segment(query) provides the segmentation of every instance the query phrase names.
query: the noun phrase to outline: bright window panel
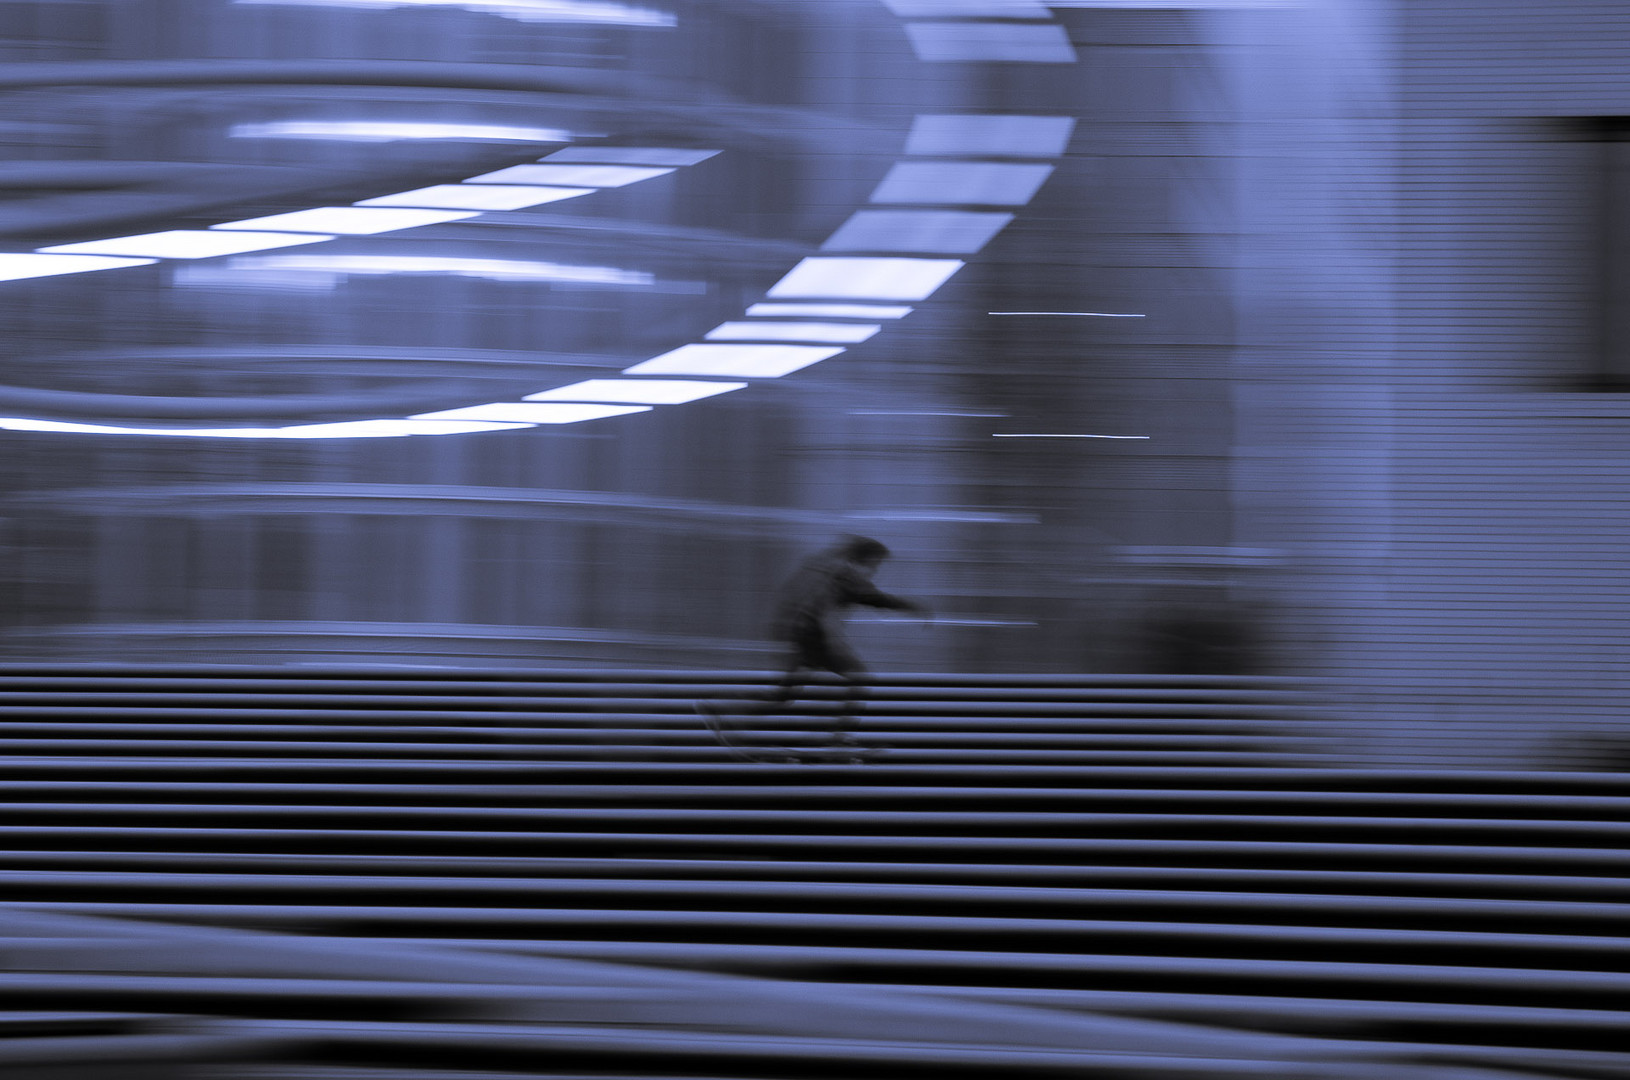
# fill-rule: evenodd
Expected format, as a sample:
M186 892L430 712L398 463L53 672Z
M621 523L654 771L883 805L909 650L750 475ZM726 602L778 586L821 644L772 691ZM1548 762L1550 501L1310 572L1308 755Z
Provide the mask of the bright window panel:
M773 298L806 296L850 299L899 300L922 300L931 295L953 274L965 264L961 260L886 258L805 258L766 294Z
M844 348L802 345L756 345L690 344L643 362L625 370L626 375L695 375L735 377L778 378L844 352Z
M158 260L147 258L120 258L100 256L20 253L0 253L0 281L18 280L80 273L142 265L150 265Z
M640 405L498 402L462 408L414 415L411 420L450 420L489 421L534 424L564 424L641 412L650 411L650 406Z
M452 210L344 207L324 207L224 223L210 227L216 229L283 230L297 232L318 232L342 235L369 235L466 219L479 216L479 212Z
M333 239L333 235L301 235L266 232L239 232L200 230L176 230L48 247L37 250L49 253L119 255L158 258L205 258L316 243Z
M694 165L717 155L722 151L675 148L609 147L575 146L557 151L540 160L550 164L584 163L680 167Z
M935 254L974 254L1014 218L1010 213L936 210L859 210L822 245L822 251L866 251Z
M507 183L512 184L601 188L615 188L673 173L674 168L602 165L528 164L514 166L469 178L466 183Z
M517 210L589 194L595 189L579 188L485 184L477 185L452 184L433 186L361 200L353 205L360 207L428 207L485 211Z
M808 303L761 303L752 304L745 313L752 317L784 317L875 319L900 319L912 313L912 307L901 305L830 304Z
M1036 0L883 0L884 4L896 15L902 18L975 18L982 17L1051 19L1052 14L1047 5Z
M527 401L621 402L654 405L681 404L744 388L750 384L740 382L645 379L593 379L525 396Z
M1003 62L1074 63L1078 58L1063 27L1056 24L1041 25L967 22L921 22L906 24L907 34L919 60L931 62Z
M1064 154L1076 122L1074 118L1024 115L929 115L916 116L904 147L908 154L1008 157L1052 157Z
M739 321L724 323L707 333L707 340L787 341L853 344L863 342L875 335L882 327L876 324L807 322Z
M1053 166L1044 164L976 162L899 162L894 165L871 196L870 202L888 204L1021 206L1028 203L1053 171Z
M545 143L571 141L571 134L561 129L529 128L511 126L447 123L360 121L295 120L234 124L228 134L235 138L272 138L372 142L416 140L459 140L463 141Z

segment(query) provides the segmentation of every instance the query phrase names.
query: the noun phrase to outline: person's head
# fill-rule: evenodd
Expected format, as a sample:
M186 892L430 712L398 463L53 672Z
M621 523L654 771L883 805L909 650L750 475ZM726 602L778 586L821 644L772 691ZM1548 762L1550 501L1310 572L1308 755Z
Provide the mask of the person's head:
M890 552L886 545L876 539L860 536L848 536L840 546L840 553L845 559L870 571L875 569L889 556Z

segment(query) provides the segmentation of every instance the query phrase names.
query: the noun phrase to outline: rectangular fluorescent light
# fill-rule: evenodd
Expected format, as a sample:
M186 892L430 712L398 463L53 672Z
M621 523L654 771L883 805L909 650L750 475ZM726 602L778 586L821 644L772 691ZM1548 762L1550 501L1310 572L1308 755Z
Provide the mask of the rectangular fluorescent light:
M907 22L905 29L918 59L928 62L998 62L1075 63L1077 55L1063 27L1055 23L1038 24L970 22Z
M768 321L738 321L723 323L706 334L706 340L791 341L853 344L866 341L880 330L881 326L874 324L809 322L799 321L784 322Z
M905 147L905 153L919 155L957 155L1003 157L1056 157L1064 154L1076 122L1074 118L1030 115L930 114L915 117Z
M532 424L564 424L648 411L652 407L645 405L582 404L555 403L497 402L468 407L413 415L410 420L456 420L509 422Z
M1052 14L1047 5L1036 0L882 0L895 16L903 18L1015 18L1052 19Z
M276 436L282 438L365 438L463 434L529 428L532 424L482 421L392 419L367 420L290 426L276 430Z
M976 162L897 162L871 195L872 203L897 204L1019 206L1028 202L1053 171L1053 166L1044 164Z
M541 159L545 163L582 163L682 167L696 164L718 155L722 151L710 150L671 148L574 146L557 151Z
M960 260L948 259L872 258L814 258L805 258L766 294L770 297L824 297L848 299L899 300L923 300L933 294L947 279L965 264Z
M229 138L271 138L371 142L419 140L452 140L485 142L562 143L571 141L571 134L561 129L453 123L307 120L235 124L228 130Z
M864 251L931 254L972 254L981 250L1015 216L1009 213L938 210L859 210L820 247L824 251Z
M595 189L539 186L449 184L432 186L358 201L354 207L427 207L489 211L516 210L588 194Z
M750 384L742 382L646 379L593 379L525 396L526 401L614 402L659 405L681 404L744 388Z
M761 303L752 304L745 313L751 317L782 317L839 318L862 319L899 319L911 314L913 308L902 305L835 304L807 303Z
M267 4L385 10L412 8L444 7L494 15L528 23L599 24L670 28L677 25L677 17L669 12L637 7L611 0L232 0L240 4Z
M526 164L514 166L469 178L466 182L471 184L492 183L600 188L615 188L673 173L674 168L612 165Z
M172 230L96 241L59 245L37 249L46 253L122 255L158 258L205 258L315 243L334 239L333 235L302 235L267 232L239 232L204 230Z
M323 207L224 223L210 227L216 229L279 230L297 232L318 232L342 235L371 235L403 229L443 223L479 216L477 211L356 207Z
M0 253L0 281L5 281L64 275L142 265L150 265L158 261L151 258L120 258L104 256L20 253Z
M778 378L842 353L844 348L803 345L755 345L689 344L626 369L624 375L691 375Z

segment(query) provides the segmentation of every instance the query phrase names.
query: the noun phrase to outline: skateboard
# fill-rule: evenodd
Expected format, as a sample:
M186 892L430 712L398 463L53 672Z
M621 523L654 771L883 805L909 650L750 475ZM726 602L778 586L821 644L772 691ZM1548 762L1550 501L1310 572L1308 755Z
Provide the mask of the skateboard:
M697 701L695 708L719 744L738 760L761 763L836 764L864 764L878 761L886 752L888 747L838 744L825 746L799 747L766 746L752 747L737 743L729 737L718 712L707 702Z

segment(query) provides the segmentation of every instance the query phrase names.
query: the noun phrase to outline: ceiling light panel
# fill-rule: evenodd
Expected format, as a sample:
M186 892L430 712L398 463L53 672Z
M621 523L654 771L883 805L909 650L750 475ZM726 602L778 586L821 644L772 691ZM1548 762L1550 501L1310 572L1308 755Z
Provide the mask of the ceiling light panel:
M752 304L745 313L750 317L882 319L900 319L912 313L912 307L901 305L831 304L809 303L761 303Z
M311 209L223 223L210 227L214 229L279 230L297 232L317 232L341 235L370 235L478 217L480 212L455 210L360 207L322 207Z
M132 266L150 265L158 261L151 258L120 258L104 256L21 253L0 253L0 281L6 281L74 274Z
M641 412L650 411L650 406L640 405L498 402L456 409L414 415L409 419L422 420L459 420L509 422L533 424L564 424Z
M707 340L819 342L837 344L856 344L868 340L881 329L881 325L856 323L830 323L810 321L777 322L773 321L740 321L724 323L707 333Z
M592 193L592 188L580 188L486 184L452 184L434 186L361 200L353 205L360 207L425 207L487 211L516 210L558 201Z
M1074 118L1024 115L930 115L916 116L907 139L905 153L920 155L957 155L1003 157L1057 157L1064 153L1076 122Z
M1047 5L1036 0L882 0L892 13L901 18L1016 18L1051 19L1052 14Z
M918 59L929 62L1003 62L1074 63L1078 58L1063 27L1054 23L1043 24L959 22L919 22L906 24L906 31Z
M861 210L852 215L822 246L822 251L866 251L935 254L974 254L1014 218L1010 213L937 210Z
M694 165L717 155L722 151L673 148L610 147L574 146L553 153L540 160L545 163L588 163L680 167Z
M272 138L372 142L420 140L456 140L460 141L546 143L571 141L571 133L560 129L449 123L359 121L295 120L236 124L229 129L229 138Z
M593 379L526 396L526 401L615 402L654 405L682 404L745 388L749 383L716 381L644 379Z
M1044 164L976 162L897 162L871 195L870 202L885 204L966 205L1019 206L1029 202L1053 171L1053 166Z
M922 300L933 294L948 278L964 265L961 260L889 258L816 258L805 258L767 293L770 298L797 297L872 300Z
M629 368L623 373L634 375L695 375L761 378L778 378L844 352L844 348L806 345L758 345L690 344Z
M614 165L529 164L514 166L470 178L465 182L474 184L491 183L601 188L615 188L673 173L674 168Z
M334 239L332 235L303 235L266 232L240 232L201 230L176 230L48 247L37 249L45 253L117 255L157 258L205 258L316 243Z

